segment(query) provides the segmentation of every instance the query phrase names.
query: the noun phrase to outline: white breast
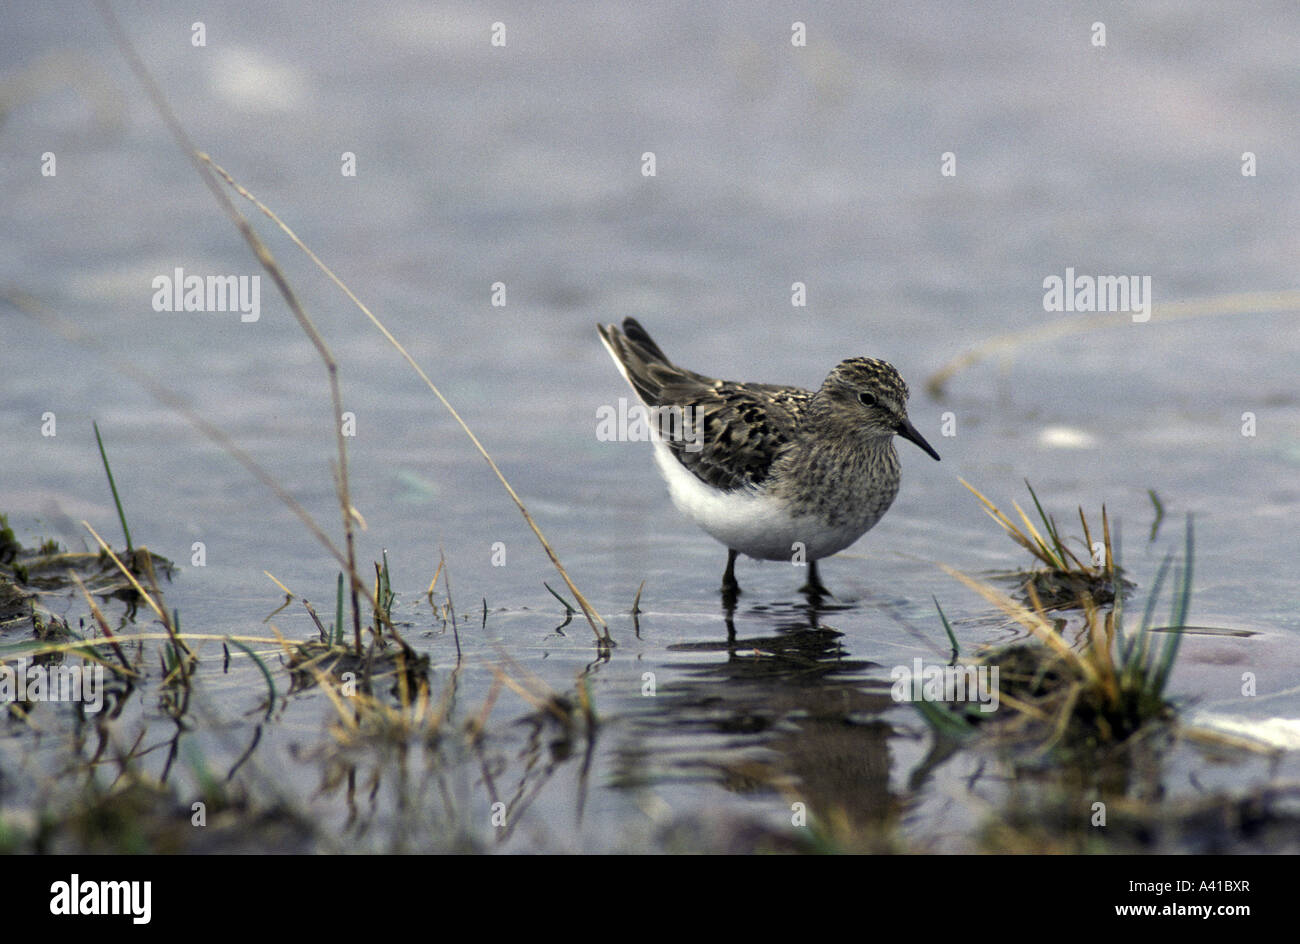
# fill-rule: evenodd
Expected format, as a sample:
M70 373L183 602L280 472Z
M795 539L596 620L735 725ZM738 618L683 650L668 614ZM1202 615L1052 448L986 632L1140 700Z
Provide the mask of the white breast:
M655 441L653 445L657 464L668 486L671 497L676 507L724 545L756 559L791 561L795 556L797 543L803 545L803 559L813 561L834 554L856 541L874 522L851 522L833 528L813 517L791 517L785 502L759 491L743 488L726 493L709 486L680 464L663 442Z

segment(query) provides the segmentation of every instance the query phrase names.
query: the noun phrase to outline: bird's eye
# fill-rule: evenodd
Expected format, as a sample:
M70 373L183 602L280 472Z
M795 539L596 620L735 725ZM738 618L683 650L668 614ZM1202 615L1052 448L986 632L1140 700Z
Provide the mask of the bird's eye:
M875 395L869 392L863 392L859 392L858 397L860 403L865 406L870 407L874 407L879 404Z

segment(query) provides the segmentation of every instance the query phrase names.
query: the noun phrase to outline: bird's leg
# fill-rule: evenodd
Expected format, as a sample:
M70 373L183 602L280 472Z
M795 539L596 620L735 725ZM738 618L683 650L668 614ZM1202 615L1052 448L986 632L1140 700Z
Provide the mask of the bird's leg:
M820 580L816 561L811 561L807 563L808 569L808 579L804 586L799 591L811 597L817 597L830 596L830 593Z
M738 554L737 550L729 549L728 562L723 577L721 590L725 598L733 599L740 594L740 589L735 577L734 568Z

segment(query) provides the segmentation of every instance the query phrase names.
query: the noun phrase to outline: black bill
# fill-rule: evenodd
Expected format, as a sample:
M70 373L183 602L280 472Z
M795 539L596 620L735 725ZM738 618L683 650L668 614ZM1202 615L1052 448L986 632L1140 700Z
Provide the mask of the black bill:
M907 418L903 418L897 428L897 434L914 443L937 461L940 461L940 456L910 422Z

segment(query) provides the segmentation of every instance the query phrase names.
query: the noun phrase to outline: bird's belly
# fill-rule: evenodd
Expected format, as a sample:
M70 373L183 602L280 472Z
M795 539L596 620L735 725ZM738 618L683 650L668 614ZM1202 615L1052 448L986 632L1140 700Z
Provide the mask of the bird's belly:
M877 522L884 510L846 517L832 525L815 515L794 515L786 501L763 492L744 489L722 492L707 485L682 466L662 444L655 442L655 458L676 507L722 544L754 558L769 560L818 560L848 547Z

